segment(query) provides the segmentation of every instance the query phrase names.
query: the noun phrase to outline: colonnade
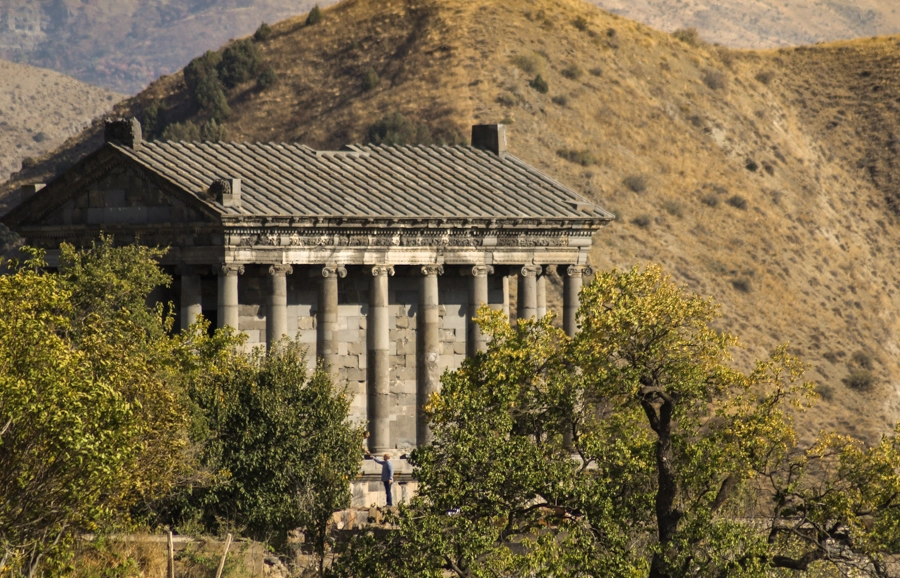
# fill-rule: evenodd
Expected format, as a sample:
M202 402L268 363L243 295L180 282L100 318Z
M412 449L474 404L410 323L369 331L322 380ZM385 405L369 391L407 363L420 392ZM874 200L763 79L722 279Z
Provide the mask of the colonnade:
M367 401L371 449L377 452L390 448L390 356L389 278L396 273L392 265L366 266L364 270L369 279L369 298L366 328L367 356ZM417 440L420 445L432 439L421 410L429 397L439 390L440 376L439 364L440 350L439 277L446 272L443 265L424 265L416 268L419 279L417 324L416 371L418 408L416 423ZM347 268L336 264L324 264L310 268L310 275L318 279L318 302L316 312L316 355L329 367L337 367L338 349L338 292L340 280L347 277ZM474 320L479 308L488 302L489 280L496 268L485 264L462 267L461 273L468 278L468 295L466 353L470 356L487 349L487 340ZM287 294L287 275L294 274L293 266L280 264L268 267L270 285L266 318L266 343L271 346L288 333ZM517 319L524 319L546 315L547 278L543 266L529 264L509 269L518 278ZM238 280L245 267L239 263L217 266L218 282L218 326L239 328ZM565 332L572 337L577 330L576 315L584 276L593 273L587 265L562 265L563 291L562 323ZM197 269L185 268L181 276L181 302L182 326L186 328L201 312L201 278ZM507 280L504 276L504 304L507 314L509 302Z

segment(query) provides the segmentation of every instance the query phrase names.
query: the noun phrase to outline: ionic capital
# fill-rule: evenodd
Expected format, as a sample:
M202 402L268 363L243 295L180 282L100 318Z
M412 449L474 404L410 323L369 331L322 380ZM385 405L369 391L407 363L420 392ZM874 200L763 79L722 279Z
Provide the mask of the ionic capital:
M393 265L375 265L370 268L370 274L375 277L386 276L394 276L395 272Z
M569 277L584 277L593 275L593 269L588 265L569 265L566 272Z
M347 274L347 271L345 267L338 265L330 265L322 268L320 273L323 278L332 278L330 277L346 278Z
M489 265L475 265L470 268L464 267L461 271L461 275L466 276L480 277L484 277L490 275L494 273L494 267Z
M283 264L273 265L269 267L269 275L274 276L283 276L292 274L293 270L292 266Z
M231 276L244 275L245 270L244 266L239 264L225 264L221 266L221 275L227 276Z
M442 265L426 265L421 267L421 274L424 276L438 276L444 274L444 269Z
M538 265L526 265L521 268L520 275L526 277L534 276L535 277L543 273L543 267Z

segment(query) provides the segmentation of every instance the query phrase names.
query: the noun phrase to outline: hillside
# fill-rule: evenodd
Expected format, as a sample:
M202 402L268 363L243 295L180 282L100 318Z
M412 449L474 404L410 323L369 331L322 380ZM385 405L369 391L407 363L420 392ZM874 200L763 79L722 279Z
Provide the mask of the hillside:
M124 2L117 0L0 0L0 58L57 70L90 84L133 95L159 76L175 72L188 63L191 58L230 39L252 33L262 21L275 21L311 9L315 0L148 0Z
M786 341L810 364L809 377L819 383L823 403L801 419L806 436L825 426L874 439L900 417L900 366L897 361L900 301L900 273L894 265L900 243L900 173L895 149L900 128L900 38L884 38L788 50L743 52L686 42L576 0L348 0L327 10L319 25L304 26L305 16L282 21L259 47L281 82L262 91L251 81L226 92L232 113L224 124L231 140L300 141L318 148L332 148L363 139L368 126L395 110L432 128L465 134L473 122L509 122L512 153L590 196L619 216L617 222L597 235L592 262L601 269L658 261L678 280L722 303L723 327L738 334L748 349L735 352L741 365ZM180 73L155 81L147 90L117 107L117 113L138 115L158 99L169 122L197 116ZM100 145L100 126L96 125L57 154L17 176L5 189L48 179L51 171ZM528 86L538 72L549 82L547 95Z
M0 179L4 180L21 168L23 159L38 157L58 147L68 138L76 135L89 126L92 120L102 115L125 96L82 83L54 71L0 61Z
M894 0L718 0L711 2L692 0L591 0L595 5L618 14L669 32L682 28L696 27L705 40L737 48L762 48L788 46L900 33L900 9Z

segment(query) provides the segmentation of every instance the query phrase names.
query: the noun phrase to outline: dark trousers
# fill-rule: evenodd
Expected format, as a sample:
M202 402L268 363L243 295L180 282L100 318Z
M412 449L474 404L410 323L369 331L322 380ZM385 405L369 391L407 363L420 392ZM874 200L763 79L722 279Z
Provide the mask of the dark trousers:
M390 507L392 506L392 492L391 490L392 482L388 481L383 482L385 489L387 506Z

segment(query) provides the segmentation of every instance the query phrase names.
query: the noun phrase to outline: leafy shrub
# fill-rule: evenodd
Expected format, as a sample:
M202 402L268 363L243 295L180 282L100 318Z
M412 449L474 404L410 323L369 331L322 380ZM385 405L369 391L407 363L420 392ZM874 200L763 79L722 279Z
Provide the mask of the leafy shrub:
M733 195L726 200L726 203L731 206L741 210L745 210L749 204L746 199L740 195Z
M226 141L228 137L226 128L212 119L200 126L200 140L207 142L217 142Z
M162 133L160 138L164 141L181 142L179 141L190 142L201 141L200 127L193 122L189 120L182 123L174 123L167 126Z
M321 10L318 5L315 5L308 15L306 22L307 25L314 25L318 23L323 19L323 15Z
M539 73L529 84L529 86L538 92L542 94L546 94L549 90L549 86L547 82L543 78Z
M648 228L652 222L651 217L647 214L642 214L633 218L631 222L635 225L641 228Z
M21 164L22 168L25 169L33 167L37 165L37 160L34 158L29 156L22 159Z
M852 354L849 363L859 368L867 370L874 370L874 364L872 356L867 351L859 350Z
M833 386L826 384L816 384L816 391L822 399L829 402L833 400L834 394L834 390Z
M750 171L752 172L756 172L759 168L759 166L757 162L752 159L748 159L746 163L745 164L745 168Z
M271 36L272 30L270 26L267 23L263 22L258 28L255 32L253 37L255 41L261 42L267 40Z
M221 61L217 65L218 76L227 87L232 88L251 79L257 75L262 64L262 57L257 46L251 41L247 39L234 42L224 50Z
M369 91L377 87L380 82L380 78L374 68L370 66L364 72L362 76L362 89L365 91Z
M38 132L31 137L35 141L33 142L39 143L44 142L44 141L49 139L48 135L45 134L47 133L42 132Z
M590 166L596 164L596 159L590 150L558 149L557 155L570 162L584 166Z
M527 74L532 75L538 75L544 72L546 64L546 60L542 55L535 53L531 53L529 54L522 54L514 56L511 60L514 65Z
M847 387L859 391L868 391L872 389L877 381L875 375L872 371L865 369L853 369L843 381Z
M692 27L675 30L672 34L678 40L692 46L696 46L700 41L698 29Z
M701 198L701 202L707 206L714 207L718 206L719 202L719 198L714 194L710 193L705 195Z
M152 140L159 137L165 126L164 111L159 100L153 99L142 112L142 130L144 137L148 140Z
M589 73L593 76L598 77L602 76L603 72L601 68L597 67L596 67L589 69Z
M578 65L573 63L565 68L560 72L562 76L571 80L578 80L583 76L584 72Z
M765 85L769 85L774 78L774 73L771 71L760 71L755 75L755 79L759 82Z
M556 104L560 106L567 106L568 102L568 97L564 95L559 95L554 97L550 100L555 104Z
M623 180L623 184L631 191L637 193L642 193L647 189L648 183L647 177L643 175L630 175Z
M400 113L392 113L372 124L367 130L365 140L366 144L395 146L408 145L430 145L434 144L447 145L465 144L465 139L456 129L438 129L433 131L429 126L423 123L418 123Z
M752 287L750 279L746 277L741 277L731 280L732 286L737 290L744 293L749 293L752 291Z
M222 55L217 52L207 51L205 54L192 60L184 70L184 79L188 89L195 103L214 118L220 121L230 115L230 110L219 78L217 69L222 60Z
M277 84L279 80L277 74L271 65L266 65L263 69L257 79L257 88L261 90L268 88Z
M666 212L671 215L679 218L683 218L683 204L676 200L668 200L663 203L663 207Z
M572 23L574 27L583 32L587 31L589 24L586 18L582 16L578 16L578 17L574 19Z
M712 70L708 70L704 72L703 81L706 86L712 90L720 90L725 88L727 84L727 78L723 72Z

